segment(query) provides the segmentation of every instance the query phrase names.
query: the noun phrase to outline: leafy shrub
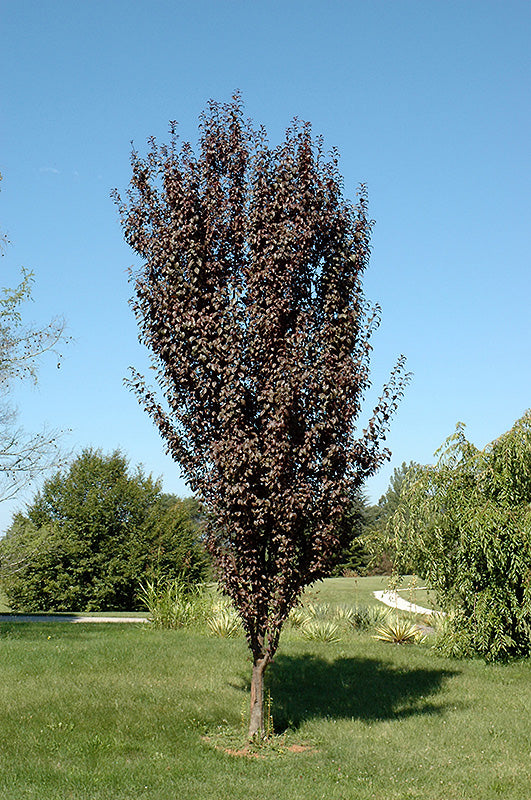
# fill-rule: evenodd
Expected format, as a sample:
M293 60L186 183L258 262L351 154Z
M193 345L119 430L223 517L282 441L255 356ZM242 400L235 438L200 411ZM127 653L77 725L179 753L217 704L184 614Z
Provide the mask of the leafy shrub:
M448 614L434 614L430 620L431 625L435 631L435 636L433 647L436 651L447 657L460 658L472 656L474 652L472 642L461 613L457 612L451 612Z
M108 455L89 449L84 451L66 468L47 480L28 506L24 515L18 514L0 544L1 579L12 609L32 611L76 611L131 610L139 607L137 592L139 581L175 578L179 573L191 584L203 580L207 570L207 562L190 503L161 493L160 484L138 468L131 473L126 459L119 451Z
M410 472L397 509L389 522L388 529L400 568L416 571L436 590L438 602L445 611L450 612L446 631L440 641L440 646L458 654L479 654L489 660L531 656L531 411L528 411L508 432L480 451L467 441L461 424L440 450L437 464Z

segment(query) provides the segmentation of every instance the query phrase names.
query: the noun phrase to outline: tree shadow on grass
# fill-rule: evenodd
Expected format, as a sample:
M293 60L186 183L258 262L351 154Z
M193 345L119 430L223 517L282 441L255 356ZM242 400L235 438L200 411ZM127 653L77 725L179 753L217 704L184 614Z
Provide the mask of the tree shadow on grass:
M407 718L411 716L442 713L447 704L437 700L437 695L444 685L445 681L457 673L449 670L415 668L403 670L379 660L366 658L339 658L331 662L313 655L297 656L278 655L269 669L266 685L271 694L275 729L279 732L287 728L296 729L306 720L313 718L356 719L368 722L372 721Z

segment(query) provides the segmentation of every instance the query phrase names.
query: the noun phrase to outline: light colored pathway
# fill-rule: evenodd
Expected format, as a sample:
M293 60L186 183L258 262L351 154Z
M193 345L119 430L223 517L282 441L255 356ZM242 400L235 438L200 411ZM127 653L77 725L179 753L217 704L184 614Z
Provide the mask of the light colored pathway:
M409 602L401 597L395 591L374 591L373 594L378 600L388 606L413 613L430 616L437 613L437 612L432 609L428 609L418 605Z
M0 614L0 622L48 622L79 623L146 623L150 621L148 617L132 617L122 616L118 617L112 616L84 616L65 613L66 614L11 614L8 613L4 614Z

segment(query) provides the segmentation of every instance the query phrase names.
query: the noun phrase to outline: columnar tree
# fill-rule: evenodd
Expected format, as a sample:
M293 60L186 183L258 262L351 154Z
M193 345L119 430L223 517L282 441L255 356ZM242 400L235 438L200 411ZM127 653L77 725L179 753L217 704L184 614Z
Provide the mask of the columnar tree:
M379 308L370 309L362 292L362 277L368 262L371 226L364 187L355 206L344 200L336 153L326 156L321 139L313 139L309 123L293 122L280 146L270 147L264 131L244 120L239 95L226 105L211 102L201 118L199 154L187 143L180 145L174 123L169 146L159 146L152 138L147 158L132 152L132 179L126 200L115 193L125 237L143 263L134 280L134 307L142 341L151 351L159 385L158 393L135 371L130 382L192 489L209 510L209 545L218 565L221 584L240 614L253 658L250 736L263 731L263 676L276 651L282 626L305 586L327 575L343 541L342 519L352 493L389 455L381 444L404 384L404 360L400 358L364 431L355 430L363 395L369 384L370 334L379 323Z

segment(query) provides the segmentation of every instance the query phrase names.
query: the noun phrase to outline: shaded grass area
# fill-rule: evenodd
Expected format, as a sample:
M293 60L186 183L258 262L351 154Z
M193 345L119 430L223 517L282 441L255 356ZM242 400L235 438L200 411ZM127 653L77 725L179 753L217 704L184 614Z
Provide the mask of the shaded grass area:
M366 634L352 633L337 645L304 641L288 630L268 677L275 729L285 733L276 749L267 748L256 758L235 757L215 748L202 737L226 733L243 739L246 721L250 664L244 639L227 640L211 638L202 631L164 631L131 625L75 625L21 623L0 625L0 747L0 798L12 800L69 798L75 800L127 800L131 798L243 800L251 796L290 800L309 798L402 800L408 798L467 800L528 797L531 780L529 745L531 738L531 665L523 662L502 666L486 665L479 661L457 662L434 656L426 646L397 647L376 641ZM293 753L289 744L311 744L311 749Z
M312 653L298 655L279 655L270 679L270 685L276 709L276 721L281 727L298 728L306 721L321 716L325 708L327 716L336 720L353 719L369 722L378 720L399 719L414 715L430 714L443 710L444 705L434 699L441 690L446 679L454 675L455 671L437 668L416 667L406 670L396 669L393 664L379 658L340 656L332 661Z

